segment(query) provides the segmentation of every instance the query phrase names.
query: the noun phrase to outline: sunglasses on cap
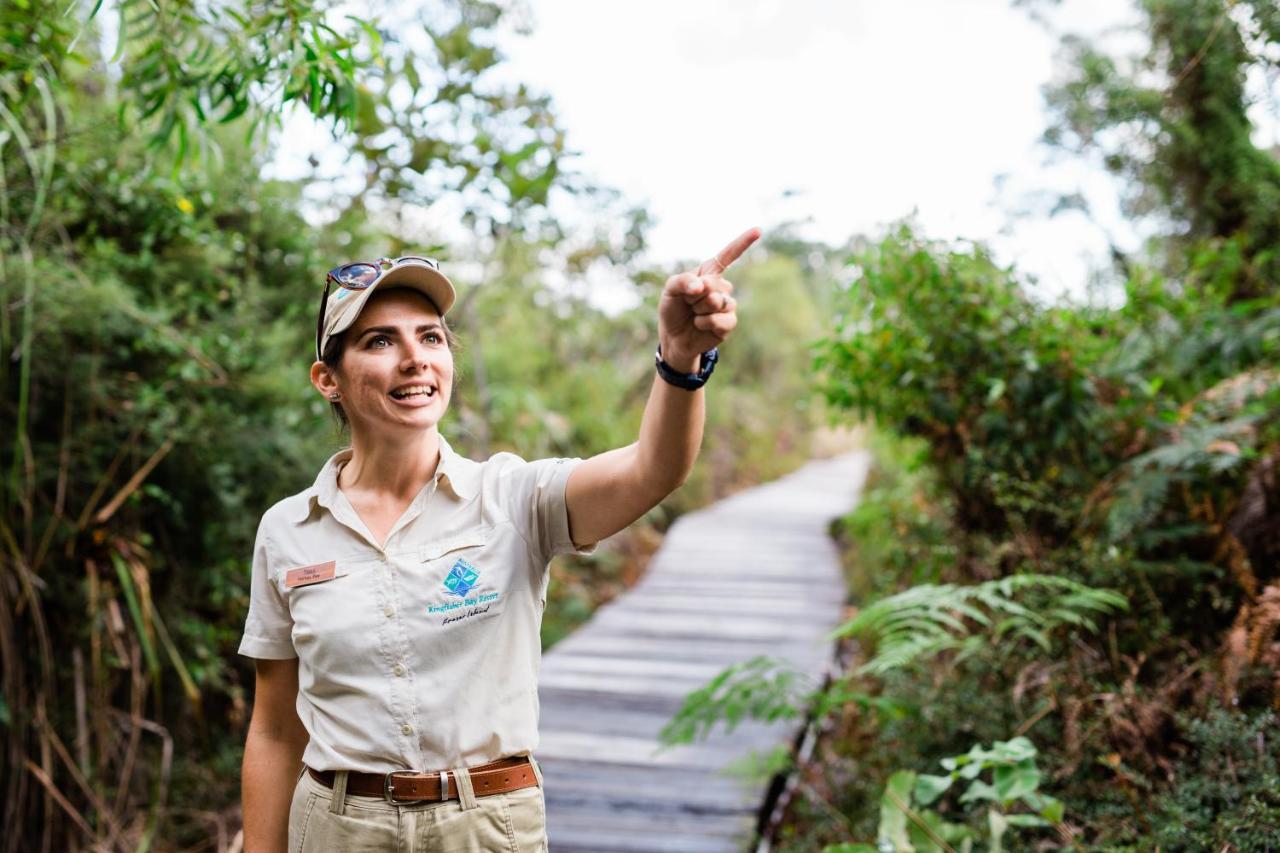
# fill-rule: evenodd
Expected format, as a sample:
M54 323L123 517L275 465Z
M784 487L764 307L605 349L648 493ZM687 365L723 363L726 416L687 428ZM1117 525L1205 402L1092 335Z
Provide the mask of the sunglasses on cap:
M352 291L365 290L378 280L384 272L406 263L420 264L439 271L439 262L432 258L420 256L406 256L397 258L380 258L372 262L349 262L334 268L328 272L318 315L316 339L316 360L322 360L321 343L326 323L326 310L332 284L337 284L341 288Z

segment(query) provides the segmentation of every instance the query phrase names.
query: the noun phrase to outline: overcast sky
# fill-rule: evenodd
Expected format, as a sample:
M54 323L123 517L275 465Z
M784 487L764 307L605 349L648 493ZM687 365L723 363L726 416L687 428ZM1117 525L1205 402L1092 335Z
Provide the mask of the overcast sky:
M551 94L579 170L647 205L657 220L651 234L651 259L660 262L704 258L748 226L804 220L803 235L839 244L855 233L878 235L888 223L913 213L929 237L983 239L995 248L999 259L1039 278L1038 295L1081 294L1089 265L1106 262L1106 232L1128 249L1137 241L1117 212L1114 187L1106 176L1074 164L1045 165L1051 153L1037 142L1047 123L1041 88L1057 73L1057 36L1006 0L651 0L642 2L530 0L532 35L505 34L503 75ZM1129 4L1113 0L1066 0L1055 14L1054 27L1096 35L1132 19ZM1015 217L1029 194L1042 190L1085 191L1101 226L1079 215ZM295 175L307 152L285 144L278 159L281 176Z
M704 257L747 226L811 219L804 234L838 243L855 233L878 234L887 223L914 212L930 236L986 239L997 246L1002 258L1038 275L1050 292L1073 288L1083 280L1088 257L1100 257L1107 247L1097 227L1074 215L1024 224L1001 237L1025 191L1090 181L1106 216L1107 180L1080 170L1044 169L1047 152L1036 143L1046 124L1041 89L1054 72L1055 37L1005 0L860 0L647 0L643 3L602 3L585 0L533 0L533 36L507 40L508 73L552 94L581 169L649 204L658 222L651 235L652 254L660 261ZM1115 22L1121 3L1068 0L1061 22L1076 29Z

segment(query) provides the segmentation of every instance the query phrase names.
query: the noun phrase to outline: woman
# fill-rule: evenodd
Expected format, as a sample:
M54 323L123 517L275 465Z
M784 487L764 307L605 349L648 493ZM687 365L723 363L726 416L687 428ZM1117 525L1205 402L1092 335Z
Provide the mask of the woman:
M715 349L737 325L732 286L721 273L760 236L751 228L695 271L670 277L659 299L657 372L636 443L589 458L528 461L503 452L480 464L455 454L438 430L452 397L453 337L444 320L456 297L453 286L431 259L412 258L346 265L331 271L320 312L311 382L350 427L352 445L329 459L311 488L275 504L262 517L254 550L250 607L240 652L257 660L256 695L242 769L245 853L280 850L545 850L546 842L542 775L530 751L537 745L539 633L552 556L563 552L591 553L598 541L628 526L685 481L699 450L705 413L702 386L716 360Z

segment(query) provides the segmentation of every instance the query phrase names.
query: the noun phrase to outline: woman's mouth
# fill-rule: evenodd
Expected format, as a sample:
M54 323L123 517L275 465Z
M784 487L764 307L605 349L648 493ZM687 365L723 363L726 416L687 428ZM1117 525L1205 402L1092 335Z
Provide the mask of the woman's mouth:
M413 384L400 387L390 392L390 396L397 400L411 400L428 399L435 396L436 388L434 385L421 384Z

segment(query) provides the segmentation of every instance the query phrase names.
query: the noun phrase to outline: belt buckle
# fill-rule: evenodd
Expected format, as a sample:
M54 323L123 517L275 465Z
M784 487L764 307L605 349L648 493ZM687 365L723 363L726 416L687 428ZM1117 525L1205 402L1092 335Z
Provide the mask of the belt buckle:
M394 795L393 777L398 773L406 773L411 771L389 771L384 776L384 798L389 804L398 805L414 802L414 800L397 800Z

